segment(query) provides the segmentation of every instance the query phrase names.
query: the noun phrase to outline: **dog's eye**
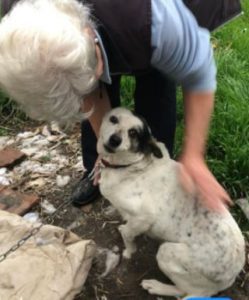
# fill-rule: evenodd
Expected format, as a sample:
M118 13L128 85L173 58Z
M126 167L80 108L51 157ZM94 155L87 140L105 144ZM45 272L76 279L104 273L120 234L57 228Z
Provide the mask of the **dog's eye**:
M119 122L117 117L115 116L111 116L109 120L110 120L111 123L116 124Z
M128 133L129 137L134 138L138 135L136 134L138 134L136 129L129 129Z

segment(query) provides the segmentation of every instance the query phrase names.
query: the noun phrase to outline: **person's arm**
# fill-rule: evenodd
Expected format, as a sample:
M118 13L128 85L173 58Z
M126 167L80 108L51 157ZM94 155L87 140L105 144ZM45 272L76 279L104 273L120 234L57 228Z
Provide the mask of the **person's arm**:
M93 113L91 115L88 119L92 127L97 138L99 137L99 133L101 124L104 116L111 108L110 100L105 87L101 87L101 92L99 88L94 91L86 97L85 97L84 101L84 105L82 107L82 111L84 112L88 112L93 109ZM96 171L93 183L94 185L98 185L99 177L100 179L99 175ZM95 163L95 167L98 163L99 159L98 157Z
M184 5L181 0L175 1L152 0L152 46L153 50L151 64L167 76L172 78L183 87L184 95L185 121L184 141L182 152L180 159L182 166L181 178L184 188L190 192L197 192L209 208L220 209L223 207L222 202L229 201L229 197L210 172L205 162L205 150L210 120L212 114L214 102L214 94L216 87L216 68L208 31L200 28L192 14Z
M208 207L214 210L222 210L223 206L220 203L230 204L231 201L228 195L209 170L204 160L205 154L205 147L208 134L209 126L214 104L214 93L195 93L188 92L184 93L185 115L185 128L182 154L179 160L183 164L184 168L181 173L181 180L183 185L186 190L193 193L197 192L201 198L205 201ZM193 188L197 188L197 190L192 190Z
M100 83L99 87L97 88L91 93L85 97L84 96L84 101L81 109L83 113L84 112L88 112L92 110L94 112L89 116L89 121L94 131L97 138L98 138L101 124L102 120L104 116L111 108L110 100L106 90L105 85ZM103 73L104 67L104 60L101 51L100 47L97 43L95 46L97 60L96 73L96 78L99 79ZM88 28L85 30L95 39L95 33L92 29Z
M89 118L89 121L94 131L97 138L98 138L100 128L102 120L104 116L111 108L110 102L105 86L101 86L101 92L99 88L94 91L84 99L84 104L82 108L84 112L87 112L93 109L93 112Z
M183 152L187 153L191 153L196 156L203 157L205 153L205 148L209 127L211 116L213 111L214 103L214 92L184 92L185 129L184 131Z

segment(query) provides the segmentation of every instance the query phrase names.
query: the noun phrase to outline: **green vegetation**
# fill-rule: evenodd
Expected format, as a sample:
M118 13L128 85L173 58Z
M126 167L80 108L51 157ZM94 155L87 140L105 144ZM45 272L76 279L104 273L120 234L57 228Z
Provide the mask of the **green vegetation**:
M244 13L243 15L214 33L213 38L213 42L215 46L215 53L218 70L218 86L216 98L216 104L208 145L208 154L207 158L210 167L217 178L226 188L230 192L231 198L236 199L242 197L249 199L249 84L249 60L248 56L249 42L249 1L242 1ZM237 219L242 227L248 230L248 223L240 212L235 208Z
M233 198L238 198L244 196L249 195L249 102L249 60L248 56L249 42L249 5L248 1L243 1L244 15L222 28L213 35L213 42L216 47L215 53L218 69L218 86L216 100L216 106L210 136L208 150L208 161L211 168L221 183L223 183L230 192Z
M28 120L28 118L19 108L13 101L9 100L9 99L4 93L0 91L0 136L8 135L9 133L14 132L19 128L22 127L23 123L24 122Z

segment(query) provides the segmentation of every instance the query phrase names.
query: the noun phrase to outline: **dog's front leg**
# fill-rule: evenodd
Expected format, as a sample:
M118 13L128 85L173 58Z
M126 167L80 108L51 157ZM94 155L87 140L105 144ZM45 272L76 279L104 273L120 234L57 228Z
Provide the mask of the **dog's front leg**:
M136 246L134 241L135 237L145 232L149 229L150 225L147 220L135 218L129 218L126 224L122 225L119 226L119 230L123 239L125 246L125 248L123 252L123 257L127 259L131 259L132 254L136 252Z
M127 224L119 226L119 230L121 234L123 241L125 245L125 249L123 251L123 257L127 259L130 259L132 255L132 254L136 252L136 246L134 242L134 237L135 239L134 233L129 225L128 221Z

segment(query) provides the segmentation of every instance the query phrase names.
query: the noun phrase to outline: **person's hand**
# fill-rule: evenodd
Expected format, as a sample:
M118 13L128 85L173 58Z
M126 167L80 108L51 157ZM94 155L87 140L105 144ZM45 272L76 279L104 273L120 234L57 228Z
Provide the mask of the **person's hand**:
M197 195L200 201L204 201L205 205L210 209L216 211L223 211L225 206L233 204L228 194L218 182L208 168L203 158L195 157L191 157L183 156L178 160L182 164L180 167L180 180L184 189L189 193Z

